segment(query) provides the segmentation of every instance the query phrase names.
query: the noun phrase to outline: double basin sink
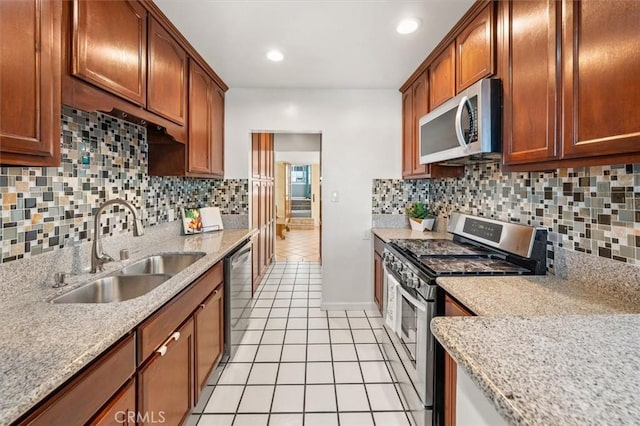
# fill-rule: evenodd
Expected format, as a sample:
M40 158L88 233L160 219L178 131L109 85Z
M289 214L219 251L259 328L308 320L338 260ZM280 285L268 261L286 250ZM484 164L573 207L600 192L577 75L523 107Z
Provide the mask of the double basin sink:
M173 253L156 255L144 258L123 268L111 275L92 281L53 299L51 303L106 303L119 302L135 298L144 295L160 285L204 256L205 253L198 252L194 253Z

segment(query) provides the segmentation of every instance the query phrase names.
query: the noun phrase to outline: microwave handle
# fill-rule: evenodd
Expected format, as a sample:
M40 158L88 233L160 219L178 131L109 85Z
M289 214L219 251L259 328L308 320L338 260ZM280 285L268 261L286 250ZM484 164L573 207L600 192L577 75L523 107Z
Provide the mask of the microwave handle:
M473 107L467 96L463 96L458 106L456 113L455 121L455 125L456 135L460 146L464 149L468 149L468 142L465 140L462 128L462 112L465 106L468 108L471 119L471 128L473 129L475 126L475 118L473 112Z

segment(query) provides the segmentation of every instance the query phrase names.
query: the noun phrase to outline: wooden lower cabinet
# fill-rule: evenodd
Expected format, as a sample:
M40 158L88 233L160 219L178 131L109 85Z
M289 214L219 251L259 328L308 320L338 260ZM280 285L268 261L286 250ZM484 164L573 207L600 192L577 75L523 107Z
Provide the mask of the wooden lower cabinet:
M106 351L84 371L61 389L55 392L52 397L32 414L17 424L24 425L39 425L46 426L61 424L61 418L67 425L84 424L91 420L100 410L135 373L135 336L132 332L120 342Z
M200 306L194 315L196 339L195 355L196 377L195 400L197 401L200 392L206 385L209 375L221 356L223 351L224 329L224 308L223 304L224 296L224 291L222 283Z
M138 395L138 422L142 425L162 422L166 424L177 425L188 415L194 403L193 381L194 377L193 367L194 349L194 320L190 319L175 332L156 352L151 359L138 373L139 390Z
M224 285L223 262L220 261L138 326L119 342L105 352L88 367L22 419L15 424L22 425L40 425L47 426L60 424L123 425L136 425L157 424L178 425L188 416L209 376L221 358L224 346Z
M128 383L102 410L90 423L91 426L132 426L136 425L137 418L136 403L136 382L133 378Z
M445 351L444 364L444 426L456 426L456 398L457 376L457 366L454 359ZM445 297L445 316L473 316L473 313L468 310L447 294Z

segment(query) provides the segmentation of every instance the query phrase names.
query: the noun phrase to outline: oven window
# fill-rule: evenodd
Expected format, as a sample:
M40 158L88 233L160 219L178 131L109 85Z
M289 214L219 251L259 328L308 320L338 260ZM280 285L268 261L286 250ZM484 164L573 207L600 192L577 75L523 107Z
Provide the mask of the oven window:
M417 335L417 319L418 311L416 307L404 297L402 297L401 322L400 326L401 332L401 341L411 360L414 365L416 361Z

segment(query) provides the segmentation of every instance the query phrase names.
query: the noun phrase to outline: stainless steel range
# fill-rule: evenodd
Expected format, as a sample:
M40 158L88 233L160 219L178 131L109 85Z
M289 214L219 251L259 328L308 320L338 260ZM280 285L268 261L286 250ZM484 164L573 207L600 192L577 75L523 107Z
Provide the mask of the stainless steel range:
M542 275L546 273L546 256L547 230L458 213L452 213L449 222L448 231L453 234L453 239L410 240L392 240L385 247L384 255L386 296L385 325L389 339L383 347L414 418L419 425L440 424L437 407L439 399L436 393L436 359L435 340L429 329L430 320L440 313L439 292L435 282L437 277L457 275L504 275L535 274Z

